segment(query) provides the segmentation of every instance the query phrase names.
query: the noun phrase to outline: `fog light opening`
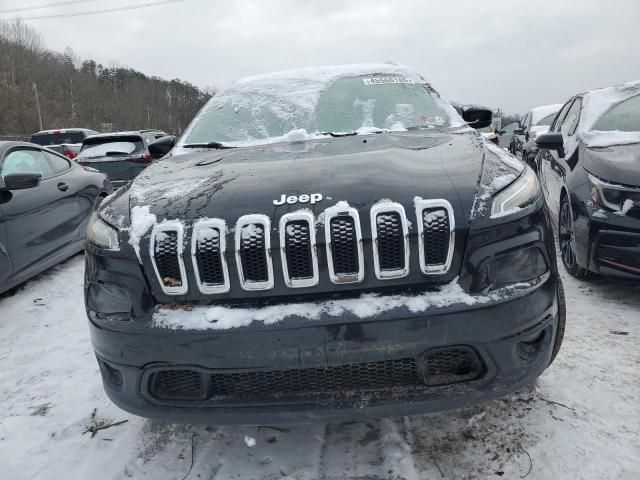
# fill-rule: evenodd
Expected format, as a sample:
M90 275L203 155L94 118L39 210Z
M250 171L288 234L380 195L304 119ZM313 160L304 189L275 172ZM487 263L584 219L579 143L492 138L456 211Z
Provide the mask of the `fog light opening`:
M123 385L123 376L121 371L113 367L112 367L102 360L98 359L99 364L103 378L110 386L116 389L120 389Z
M529 361L536 357L540 353L542 349L547 332L547 330L542 330L533 340L520 342L517 345L517 349L519 357L524 360Z

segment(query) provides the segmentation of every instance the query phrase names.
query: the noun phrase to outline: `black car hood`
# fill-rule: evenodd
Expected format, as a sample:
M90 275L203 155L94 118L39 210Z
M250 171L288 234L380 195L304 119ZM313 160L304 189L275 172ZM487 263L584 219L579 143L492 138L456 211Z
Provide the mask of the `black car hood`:
M328 207L344 200L364 214L378 200L390 199L403 205L411 219L415 197L447 199L454 208L458 227L468 226L482 168L484 144L475 132L457 134L412 132L404 134L382 134L371 136L333 138L301 143L279 144L240 149L203 151L170 157L146 169L133 183L129 191L130 207L148 206L159 222L165 219L178 219L186 223L202 217L223 218L231 229L240 216L248 214L267 214L276 223L282 214L304 208L311 209L317 217ZM322 193L323 200L313 205L306 203L274 205L282 196L309 194Z
M585 170L606 181L627 185L636 186L640 186L640 144L631 144L599 148L585 148L583 156Z

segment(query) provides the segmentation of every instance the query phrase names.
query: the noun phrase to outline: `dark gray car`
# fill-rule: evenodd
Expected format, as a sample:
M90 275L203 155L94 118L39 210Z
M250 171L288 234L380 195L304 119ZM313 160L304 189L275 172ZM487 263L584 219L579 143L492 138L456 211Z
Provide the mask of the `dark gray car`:
M114 187L118 188L134 178L153 161L148 149L148 145L155 140L168 134L158 130L142 130L94 135L86 138L83 142L81 150L75 160L82 165L87 165L108 175Z

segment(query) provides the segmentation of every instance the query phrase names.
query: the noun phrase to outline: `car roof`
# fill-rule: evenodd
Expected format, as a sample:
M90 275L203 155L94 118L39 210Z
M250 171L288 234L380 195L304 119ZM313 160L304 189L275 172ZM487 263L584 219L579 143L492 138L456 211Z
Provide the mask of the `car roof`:
M42 130L34 133L31 135L46 134L64 133L85 132L91 132L95 131L90 129L84 128L63 128L59 129L54 129Z
M89 136L85 138L85 141L102 138L114 138L123 137L140 136L146 133L166 133L160 130L146 129L148 130L137 130L117 132L107 133L102 133Z

